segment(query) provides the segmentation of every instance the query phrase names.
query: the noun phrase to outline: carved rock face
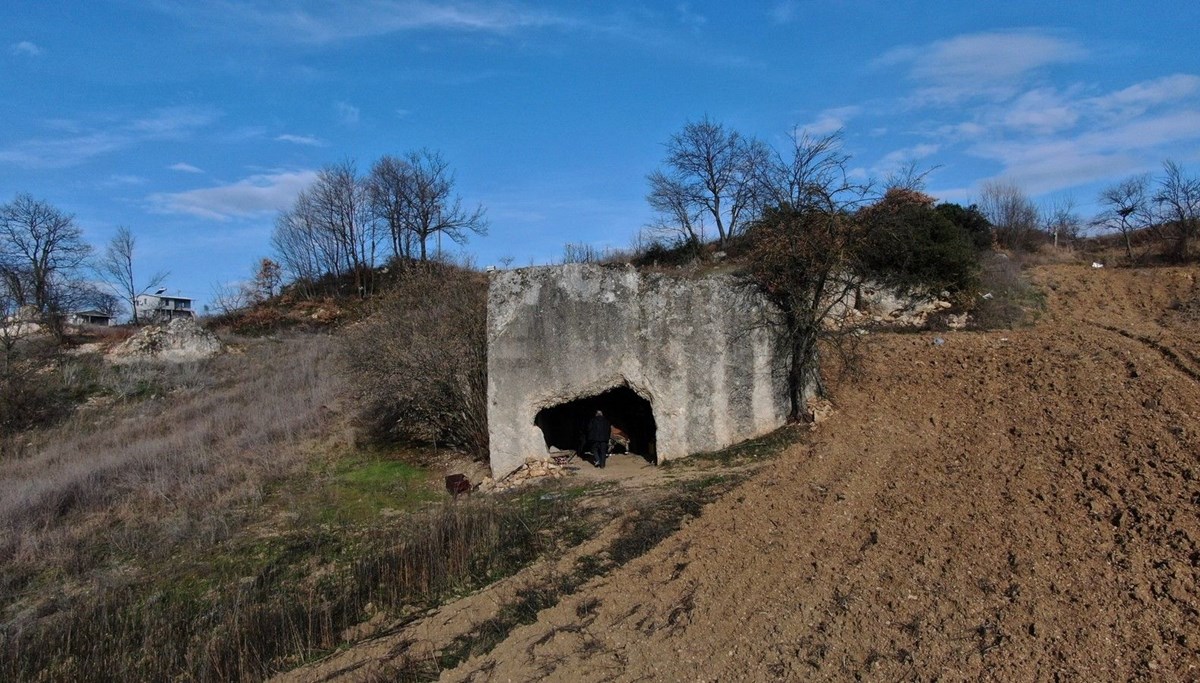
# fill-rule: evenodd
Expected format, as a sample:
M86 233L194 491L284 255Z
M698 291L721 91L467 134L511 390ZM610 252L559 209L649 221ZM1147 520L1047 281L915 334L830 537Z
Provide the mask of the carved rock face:
M561 422L602 408L642 451L652 441L654 453L639 453L661 461L719 448L765 433L783 424L788 412L785 361L766 319L774 310L752 287L729 275L690 277L638 272L632 268L573 264L492 273L490 278L488 317L488 412L493 475L499 478L523 465L528 457L548 458L549 447L568 448L569 432L579 427ZM538 417L568 415L550 424Z

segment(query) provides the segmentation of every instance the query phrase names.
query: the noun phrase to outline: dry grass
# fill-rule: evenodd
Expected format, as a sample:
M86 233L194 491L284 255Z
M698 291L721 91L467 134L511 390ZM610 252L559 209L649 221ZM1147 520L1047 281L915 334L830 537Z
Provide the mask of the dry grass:
M195 364L105 366L93 357L65 358L55 372L62 382L100 399L53 428L22 434L20 454L0 461L0 680L259 680L302 663L346 642L347 630L378 611L400 618L509 574L556 546L578 542L590 530L570 521L560 497L518 496L433 505L417 483L404 500L393 484L422 474L385 454L354 451L337 403L345 393L335 337L300 335L284 339L239 340L240 351ZM360 509L366 503L400 507L405 515Z
M241 353L228 354L206 362L167 367L144 365L110 370L105 379L111 390L100 394L118 402L102 411L83 409L58 427L32 436L20 455L0 461L0 601L10 608L31 579L44 573L83 578L95 567L114 561L140 563L151 557L172 553L180 543L211 543L227 536L241 507L260 499L265 484L300 469L306 457L295 447L300 437L319 430L342 385L334 367L331 337L306 335L281 342L257 341ZM77 372L91 372L84 360Z
M412 517L395 527L350 534L312 529L276 541L269 560L200 592L185 582L152 591L140 585L115 586L89 594L61 613L20 627L0 630L0 680L148 680L255 681L297 666L346 642L346 629L380 612L393 616L415 614L453 595L467 592L507 575L563 541L571 542L572 525L563 525L564 503L530 496L449 503ZM315 572L308 566L318 559L323 565Z

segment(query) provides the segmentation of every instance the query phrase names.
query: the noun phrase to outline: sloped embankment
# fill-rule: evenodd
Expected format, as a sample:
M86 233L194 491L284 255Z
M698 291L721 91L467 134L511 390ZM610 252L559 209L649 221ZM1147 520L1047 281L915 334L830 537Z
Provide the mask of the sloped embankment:
M1037 272L1051 308L1036 328L1002 333L950 333L940 346L931 335L880 335L869 351L864 378L836 396L839 410L810 447L795 449L720 500L656 549L586 586L511 635L487 655L470 659L445 677L454 680L845 680L858 675L870 679L1118 680L1193 680L1200 675L1200 339L1190 304L1197 300L1194 270L1119 271L1062 266Z

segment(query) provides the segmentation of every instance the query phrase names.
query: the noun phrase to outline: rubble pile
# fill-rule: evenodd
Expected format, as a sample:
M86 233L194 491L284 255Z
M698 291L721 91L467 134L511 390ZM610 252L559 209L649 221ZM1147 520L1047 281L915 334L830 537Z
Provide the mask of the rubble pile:
M556 479L566 476L567 473L562 466L549 461L534 457L530 457L525 459L525 464L502 479L498 481L486 476L478 486L478 490L485 492L501 492L523 486L535 480L548 477Z
M127 340L114 348L108 355L113 363L125 363L150 360L172 362L182 362L199 360L213 356L224 350L224 345L217 337L190 318L178 318L164 324L149 325Z

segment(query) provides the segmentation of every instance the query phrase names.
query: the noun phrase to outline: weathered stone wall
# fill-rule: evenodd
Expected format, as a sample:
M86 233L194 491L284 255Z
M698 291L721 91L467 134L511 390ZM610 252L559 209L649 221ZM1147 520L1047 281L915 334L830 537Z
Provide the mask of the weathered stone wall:
M768 432L783 424L789 408L784 368L775 335L764 323L770 305L752 289L728 275L713 275L691 278L639 272L631 268L574 264L496 272L491 276L488 307L488 410L492 472L497 479L520 467L528 456L547 457L546 442L534 419L539 410L627 385L651 403L657 426L657 454L659 462L721 447Z

